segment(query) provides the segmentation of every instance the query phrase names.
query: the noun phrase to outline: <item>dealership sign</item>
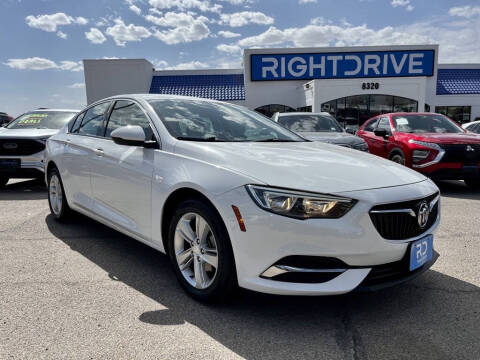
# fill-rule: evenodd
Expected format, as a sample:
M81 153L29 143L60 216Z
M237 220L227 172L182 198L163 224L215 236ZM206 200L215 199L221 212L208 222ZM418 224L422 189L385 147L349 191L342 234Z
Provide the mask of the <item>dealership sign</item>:
M324 79L365 78L380 77L433 76L434 67L434 50L404 50L406 51L350 52L267 54L251 54L251 81L258 81Z

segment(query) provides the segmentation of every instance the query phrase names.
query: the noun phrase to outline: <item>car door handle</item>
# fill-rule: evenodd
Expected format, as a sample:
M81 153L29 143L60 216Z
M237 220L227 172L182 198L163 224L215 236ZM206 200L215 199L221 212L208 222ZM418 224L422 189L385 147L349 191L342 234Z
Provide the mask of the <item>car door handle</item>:
M98 155L96 156L102 157L104 154L104 150L100 148L98 148L94 150L95 155Z

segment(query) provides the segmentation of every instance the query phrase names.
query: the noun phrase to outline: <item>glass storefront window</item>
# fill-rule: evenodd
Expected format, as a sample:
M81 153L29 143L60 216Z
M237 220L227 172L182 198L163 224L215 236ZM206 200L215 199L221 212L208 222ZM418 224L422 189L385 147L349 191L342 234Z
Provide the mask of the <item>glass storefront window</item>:
M393 106L393 96L385 95L370 95L370 106L369 110L371 115L371 117L381 114L383 114L392 112Z
M393 112L416 112L418 108L418 104L417 101L410 99L402 97L399 97L395 96L394 99L394 108Z
M414 112L418 111L418 102L412 99L388 95L382 95L373 94L369 95L358 95L340 98L326 102L321 105L321 109L335 116L342 126L357 129L367 120L379 114L394 112Z
M447 116L453 120L459 123L465 123L470 122L471 116L471 106L436 106L435 108L435 112L438 113L442 114Z

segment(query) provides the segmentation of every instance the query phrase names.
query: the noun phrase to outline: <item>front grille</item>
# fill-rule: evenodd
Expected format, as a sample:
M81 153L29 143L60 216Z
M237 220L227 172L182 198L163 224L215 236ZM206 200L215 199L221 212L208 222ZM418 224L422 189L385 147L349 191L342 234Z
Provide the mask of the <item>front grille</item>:
M45 149L45 145L40 142L36 140L22 139L0 139L0 156L25 156L34 154L39 152Z
M425 200L429 205L439 194L438 192L427 197L410 201L378 205L372 208L370 212L371 219L376 229L383 238L390 240L404 240L418 236L427 231L435 222L438 217L438 200L431 210L426 224L423 228L419 225L417 217L420 204ZM415 216L409 213L397 212L393 212L396 210L403 210L409 209L413 210ZM388 211L378 213L373 211Z
M480 162L480 144L442 144L440 145L445 151L445 153L440 162L447 163L471 163ZM466 150L469 149L470 151Z

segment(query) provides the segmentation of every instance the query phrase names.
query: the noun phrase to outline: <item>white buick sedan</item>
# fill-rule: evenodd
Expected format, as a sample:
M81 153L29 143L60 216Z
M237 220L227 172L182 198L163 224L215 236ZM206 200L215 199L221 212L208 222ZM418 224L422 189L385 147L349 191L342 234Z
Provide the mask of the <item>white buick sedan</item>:
M357 289L375 289L411 279L429 268L438 256L433 250L433 233L440 220L439 191L435 184L420 174L385 159L350 149L305 140L261 115L242 107L221 102L184 97L155 95L124 95L101 100L82 111L70 125L47 141L45 166L51 212L60 222L78 211L167 254L172 262L179 281L186 291L199 300L212 301L220 300L232 293L237 286L261 292L276 294L311 295L341 294Z

